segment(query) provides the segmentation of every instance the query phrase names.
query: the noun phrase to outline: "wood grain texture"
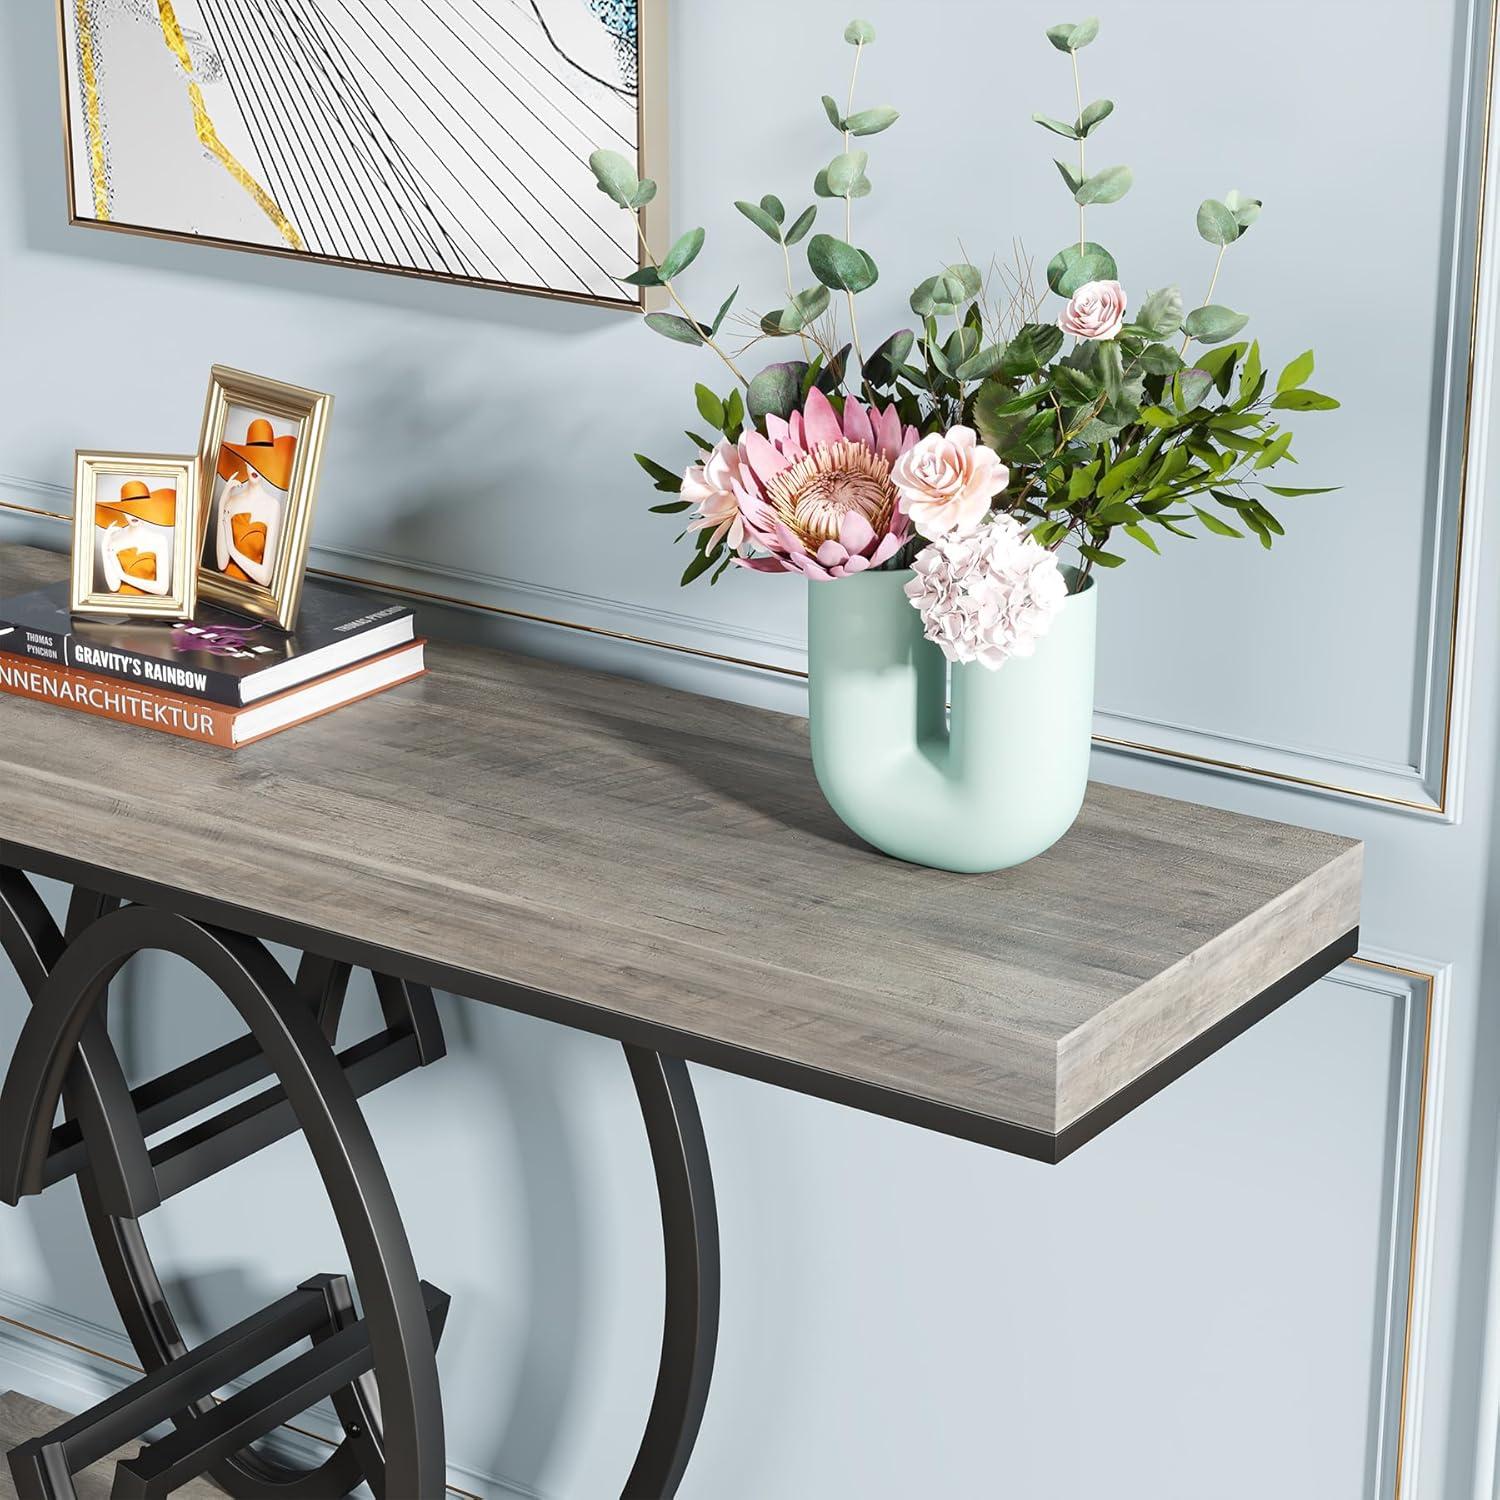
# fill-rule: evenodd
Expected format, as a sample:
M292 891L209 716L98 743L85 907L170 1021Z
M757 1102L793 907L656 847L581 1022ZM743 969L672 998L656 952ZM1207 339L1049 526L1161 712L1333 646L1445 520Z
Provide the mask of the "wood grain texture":
M862 846L828 811L813 780L804 720L497 652L433 644L427 678L235 755L33 703L0 698L0 837L403 952L482 977L581 1002L579 1024L624 1037L635 1022L680 1032L685 1055L723 1063L715 1044L1055 1134L1358 925L1362 846L1327 834L1094 784L1076 827L1048 854L1012 872L970 877L903 866ZM60 557L0 547L0 595L63 576Z
M0 1454L8 1454L12 1448L53 1431L69 1419L68 1414L16 1392L0 1394ZM109 1500L117 1463L135 1455L140 1445L131 1445L94 1465L74 1478L78 1500ZM225 1492L208 1480L193 1481L173 1493L182 1500L223 1500ZM17 1494L7 1465L0 1461L0 1500L17 1500Z

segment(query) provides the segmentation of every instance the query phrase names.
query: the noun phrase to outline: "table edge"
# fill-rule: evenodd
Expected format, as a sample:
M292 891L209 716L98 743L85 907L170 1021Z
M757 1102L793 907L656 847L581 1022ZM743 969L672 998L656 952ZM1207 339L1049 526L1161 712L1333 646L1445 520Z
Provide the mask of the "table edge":
M168 907L202 922L426 985L443 991L703 1065L1048 1164L1055 1165L1356 953L1360 931L1355 927L1289 971L1055 1134L878 1083L860 1080L742 1046L614 1012L594 1004L525 987L370 942L0 838L0 864L143 904Z

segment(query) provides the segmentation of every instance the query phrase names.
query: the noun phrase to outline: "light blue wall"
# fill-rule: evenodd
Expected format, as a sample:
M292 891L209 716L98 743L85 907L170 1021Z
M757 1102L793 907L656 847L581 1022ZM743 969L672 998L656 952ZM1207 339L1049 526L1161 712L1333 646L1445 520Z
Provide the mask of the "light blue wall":
M844 1496L1390 1497L1402 1424L1404 1497L1487 1494L1495 1384L1482 1360L1493 1193L1496 1037L1484 1014L1494 740L1494 567L1478 547L1490 394L1487 341L1465 413L1481 13L1460 0L1121 1L1084 60L1087 91L1120 101L1097 148L1136 167L1136 192L1095 217L1135 295L1173 278L1201 297L1211 258L1191 227L1197 200L1236 185L1267 199L1266 217L1229 259L1220 290L1282 358L1313 343L1343 412L1307 426L1303 473L1344 491L1297 504L1278 552L1202 542L1106 580L1100 699L1106 733L1421 803L1445 802L1449 819L1151 760L1097 756L1097 774L1368 839L1367 953L1406 970L1349 965L1057 1170L1044 1168L705 1070L697 1071L725 1227L725 1310L719 1369L687 1500L841 1500ZM792 580L742 579L679 595L670 523L649 517L630 451L670 458L706 365L615 314L66 228L49 5L33 0L0 16L0 503L63 510L74 446L192 448L209 364L231 363L338 393L316 541L324 567L783 665L801 658L801 594ZM591 1500L619 1485L640 1434L659 1340L659 1229L648 1161L622 1059L600 1041L455 1002L446 1008L453 1057L368 1104L427 1275L456 1296L443 1358L456 1485ZM1032 0L867 1L881 34L862 88L906 111L899 128L871 143L875 194L858 213L885 276L865 326L895 323L907 289L963 243L973 257L1022 233L1042 260L1070 233L1069 209L1030 111L1067 109L1067 65L1039 36L1058 15ZM842 10L801 0L678 0L671 26L675 218L711 232L694 285L708 304L740 281L752 306L773 301L778 268L729 201L774 190L793 204L831 142L816 99L843 75ZM221 1322L339 1257L305 1153L290 1143L169 1205L151 1224L160 1259ZM110 1350L111 1314L68 1190L0 1218L0 1313ZM428 624L794 710L796 683L616 642L432 609ZM120 1043L142 1073L222 1034L223 1006L170 970L132 978ZM0 1323L0 1379L64 1382ZM59 523L0 508L0 534L64 544ZM20 1024L22 1000L0 982L0 1057ZM1457 640L1456 713L1446 736L1449 645ZM1456 564L1466 454L1465 566Z

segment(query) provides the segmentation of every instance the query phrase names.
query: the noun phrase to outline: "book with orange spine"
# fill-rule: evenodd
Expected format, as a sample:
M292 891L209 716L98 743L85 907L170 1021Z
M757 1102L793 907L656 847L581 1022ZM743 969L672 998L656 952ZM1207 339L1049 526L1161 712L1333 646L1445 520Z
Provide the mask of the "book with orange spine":
M67 708L230 750L239 748L419 677L425 672L424 640L417 640L240 709L16 655L0 654L0 693Z

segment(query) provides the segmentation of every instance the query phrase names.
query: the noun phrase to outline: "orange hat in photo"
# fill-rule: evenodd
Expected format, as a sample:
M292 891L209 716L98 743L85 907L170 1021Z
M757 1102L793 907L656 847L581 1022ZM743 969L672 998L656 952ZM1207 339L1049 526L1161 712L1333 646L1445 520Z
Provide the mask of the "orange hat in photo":
M218 462L218 475L225 480L248 479L253 470L274 487L282 491L289 490L297 440L294 434L276 436L272 423L262 417L250 421L244 443L239 444L224 442L221 446Z
M165 527L175 526L177 494L174 487L152 491L146 483L140 480L129 480L121 488L119 498L112 503L96 503L96 526L101 529L125 524L134 519Z

